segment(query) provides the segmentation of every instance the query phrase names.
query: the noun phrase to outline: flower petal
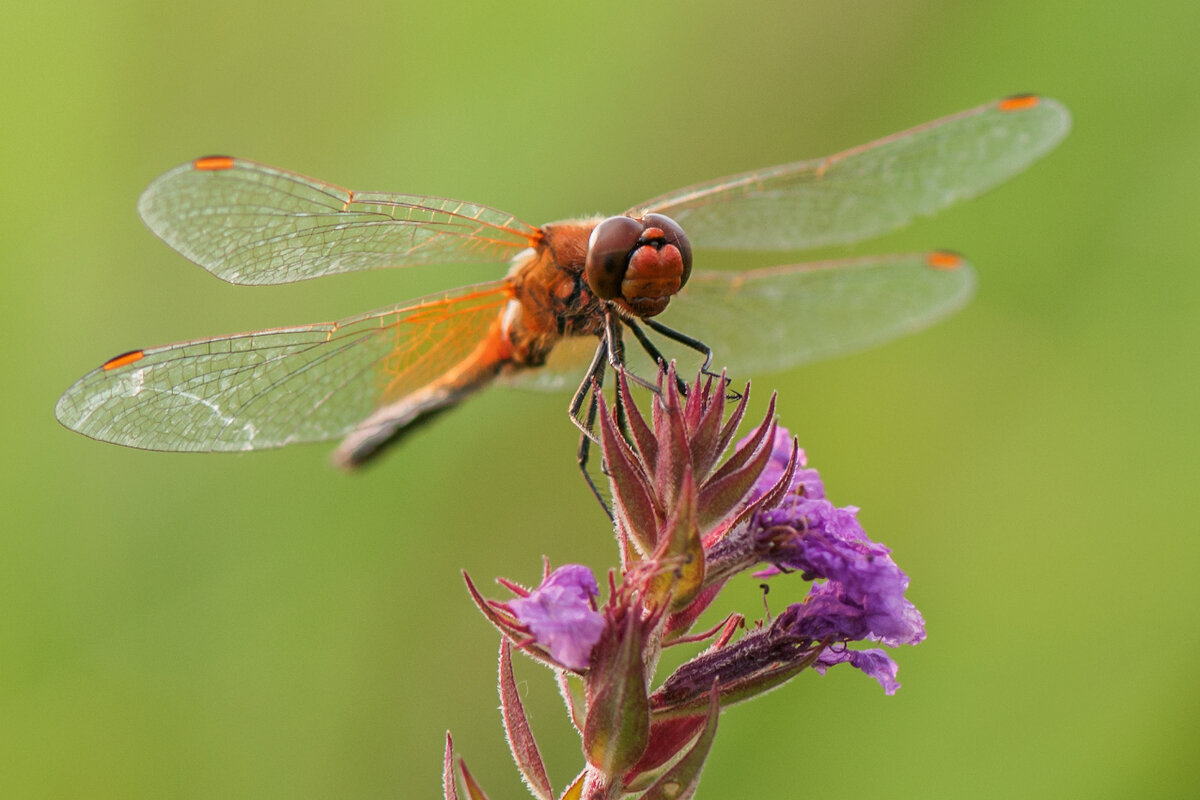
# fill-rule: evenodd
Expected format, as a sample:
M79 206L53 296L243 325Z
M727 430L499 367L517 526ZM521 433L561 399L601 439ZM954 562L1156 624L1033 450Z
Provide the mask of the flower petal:
M896 679L897 665L885 651L879 649L859 650L839 650L832 648L826 648L814 663L813 668L822 675L831 666L841 663L849 663L877 681L888 695L893 695L900 686Z
M586 669L592 648L604 629L604 616L592 608L591 601L599 592L595 577L587 567L580 565L564 565L553 572L528 596L511 600L507 604L513 615L531 630L537 642L548 650L553 657L568 668L579 670Z

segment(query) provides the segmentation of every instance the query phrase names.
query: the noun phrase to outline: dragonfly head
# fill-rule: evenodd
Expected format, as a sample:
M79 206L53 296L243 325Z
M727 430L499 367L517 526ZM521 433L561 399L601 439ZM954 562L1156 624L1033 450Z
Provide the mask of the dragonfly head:
M690 242L679 225L665 215L650 213L639 219L626 216L609 217L597 224L590 235L584 273L587 283L596 296L605 300L623 302L637 317L651 317L664 310L672 297L685 285L691 272L692 258Z

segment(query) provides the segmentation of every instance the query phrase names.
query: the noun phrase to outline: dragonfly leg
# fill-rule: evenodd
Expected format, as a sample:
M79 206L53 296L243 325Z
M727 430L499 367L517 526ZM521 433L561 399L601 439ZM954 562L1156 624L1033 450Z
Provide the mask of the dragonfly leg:
M656 363L659 369L665 372L668 366L666 358L640 327L632 320L627 319L623 322L628 326L643 349ZM679 392L686 397L687 391L687 383L677 375L676 379Z
M610 350L608 339L602 337L583 380L574 395L568 409L571 420L581 432L577 453L577 464L589 489L611 520L613 516L612 511L592 477L587 468L592 442L599 442L593 430L599 407L598 391L602 384ZM588 409L585 417L581 419L580 414L586 397L588 401Z
M576 426L589 441L598 443L598 439L592 429L594 422L594 413L590 412L586 421L580 418L580 413L586 398L591 397L594 405L595 401L594 388L602 382L604 371L609 350L607 340L602 338L582 381L573 396L568 408L569 417Z
M594 429L599 408L599 393L604 381L606 367L611 366L614 371L624 373L624 345L621 334L621 318L611 312L606 312L603 334L583 380L574 394L568 410L571 420L581 432L577 455L577 463L589 488L609 517L613 517L612 510L587 469L592 445L600 443ZM619 391L615 400L618 426L623 432L627 427L624 404ZM652 391L657 391L657 387L639 376L626 373L627 377ZM586 415L581 417L585 397L589 399ZM602 463L601 471L607 475L607 469Z
M645 318L644 321L649 328L666 337L700 353L706 357L700 370L706 375L714 375L709 370L713 356L712 348L700 340L689 336L673 329L652 318Z
M613 368L613 372L625 371L625 343L620 332L620 324L631 325L630 321L609 311L605 312L604 325L605 340L608 344L608 364ZM658 394L659 386L633 372L625 372L625 379L632 381L643 388ZM640 331L635 330L633 335L637 336Z
M592 443L592 439L585 433L580 436L577 452L577 464L589 489L609 519L613 520L613 512L588 470L588 464ZM599 405L597 397L594 393L589 401L586 422L589 427L594 424Z
M709 369L713 358L713 351L707 344L700 340L677 331L651 318L645 318L644 321L648 327L667 338L679 343L704 355L705 359L701 367L701 373L707 377L714 378L723 378ZM740 393L735 391L729 391L730 399L740 399ZM724 376L723 380L727 391L731 379Z

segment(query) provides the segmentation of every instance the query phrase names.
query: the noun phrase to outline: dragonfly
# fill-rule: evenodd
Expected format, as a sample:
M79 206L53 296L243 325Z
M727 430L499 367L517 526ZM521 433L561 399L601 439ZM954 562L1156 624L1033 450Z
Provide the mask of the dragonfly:
M774 371L865 348L922 328L960 308L972 293L975 272L963 258L949 251L863 256L738 271L692 270L693 251L794 251L848 244L889 232L980 193L1016 175L1057 145L1070 129L1070 113L1054 99L1016 94L830 156L775 166L704 182L640 202L616 216L564 220L537 227L489 206L430 196L355 191L241 158L214 156L195 159L156 178L139 199L139 213L150 229L176 251L228 283L247 285L280 284L375 268L477 262L508 264L504 276L333 322L260 330L132 350L109 359L68 388L56 405L56 416L64 426L99 441L159 451L248 451L341 438L333 460L346 468L364 464L410 431L498 380L551 389L579 384L568 410L578 425L588 391L637 349L623 345L628 332L652 364L662 363L662 337L700 352L706 370L714 353L739 373Z

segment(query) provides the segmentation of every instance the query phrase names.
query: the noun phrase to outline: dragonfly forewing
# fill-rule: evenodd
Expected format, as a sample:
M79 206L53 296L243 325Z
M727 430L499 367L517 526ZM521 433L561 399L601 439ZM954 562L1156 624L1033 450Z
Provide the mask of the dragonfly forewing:
M229 157L207 157L183 164L154 180L139 199L139 212L150 229L178 252L224 280L239 284L279 284L358 270L432 263L503 262L536 242L538 230L511 215L486 206L437 197L353 191L281 169Z
M1060 103L1048 98L1027 95L1012 97L967 110L829 157L776 166L702 183L651 199L632 210L661 212L680 222L696 248L764 250L798 250L849 243L883 234L985 191L1019 173L1058 144L1070 129L1070 115Z

